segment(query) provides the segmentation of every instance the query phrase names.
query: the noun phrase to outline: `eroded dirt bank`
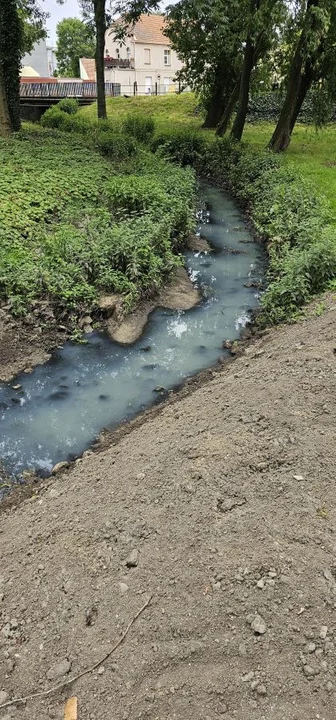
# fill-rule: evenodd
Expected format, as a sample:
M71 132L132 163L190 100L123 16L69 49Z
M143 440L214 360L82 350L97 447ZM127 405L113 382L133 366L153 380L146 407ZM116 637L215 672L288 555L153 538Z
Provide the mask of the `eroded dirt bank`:
M271 332L194 393L165 408L104 452L84 457L77 465L49 482L35 497L0 515L0 690L11 698L51 687L104 657L150 594L152 601L115 654L102 667L63 692L0 711L0 718L62 718L67 696L78 695L79 720L214 720L221 717L233 720L335 720L336 705L335 382L335 304L323 315Z

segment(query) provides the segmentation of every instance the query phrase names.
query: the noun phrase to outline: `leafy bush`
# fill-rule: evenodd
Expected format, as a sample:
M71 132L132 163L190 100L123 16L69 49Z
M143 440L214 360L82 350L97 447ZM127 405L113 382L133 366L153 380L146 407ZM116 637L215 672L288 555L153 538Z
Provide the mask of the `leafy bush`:
M57 103L57 107L63 111L64 112L70 115L73 115L77 113L79 108L79 103L77 99L71 98L64 98Z
M183 166L190 165L195 165L206 149L206 139L198 132L190 130L179 130L166 131L159 134L154 137L151 144L151 148L153 152L158 152L163 157L178 163Z
M86 131L81 138L75 128L81 115L70 116L53 107L52 117L65 116L65 127L73 133L33 126L6 140L0 140L0 160L2 171L0 178L0 299L10 303L14 313L21 314L38 298L47 298L58 308L76 313L91 308L102 291L122 293L129 307L142 295L152 293L181 261L176 251L180 241L191 229L194 219L195 178L193 172L169 164L143 149L135 157L136 141L128 136L112 136L107 124L90 124L84 119ZM105 159L92 147L99 142L112 154L112 159Z
M110 130L98 130L95 140L95 145L103 155L115 160L124 160L137 154L137 146L135 140L125 135L117 134Z
M148 117L137 114L131 114L126 117L122 124L122 128L125 133L132 136L140 142L147 144L149 143L154 133L155 127L155 123L153 117Z
M268 286L262 300L263 314L261 318L264 322L277 322L287 319L314 295L325 290L336 275L336 233L332 225L333 218L326 203L316 195L312 187L300 179L290 165L283 166L280 158L268 152L256 152L245 146L219 140L213 144L211 153L204 155L203 170L221 183L225 183L237 198L249 209L249 213L258 236L266 242L269 255Z
M248 113L248 119L250 122L271 121L276 122L281 112L284 98L280 90L253 96L249 98ZM336 120L336 110L327 103L320 88L317 92L311 91L303 104L302 108L298 117L298 121L302 123L319 123L321 118L323 122ZM322 101L323 109L321 106Z
M54 129L59 129L63 128L66 122L67 116L65 112L60 109L58 105L54 105L56 106L51 107L43 114L41 118L40 123L42 127L46 127Z

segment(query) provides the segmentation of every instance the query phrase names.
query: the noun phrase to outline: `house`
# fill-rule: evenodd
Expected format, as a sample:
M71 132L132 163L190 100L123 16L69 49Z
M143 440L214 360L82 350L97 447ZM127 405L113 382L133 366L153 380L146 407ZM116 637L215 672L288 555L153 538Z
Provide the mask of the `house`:
M30 77L53 77L56 65L54 48L47 46L45 40L41 40L35 44L31 52L31 53L24 55L21 62L21 76L25 77L29 76Z
M126 39L124 44L115 41L113 27L106 32L105 39L105 82L120 85L121 94L133 94L135 82L138 94L162 93L174 91L176 87L176 72L182 68L182 64L176 53L171 47L170 40L163 34L165 23L165 17L160 14L142 15ZM96 77L94 60L84 58L80 59L80 74L83 79L95 81Z

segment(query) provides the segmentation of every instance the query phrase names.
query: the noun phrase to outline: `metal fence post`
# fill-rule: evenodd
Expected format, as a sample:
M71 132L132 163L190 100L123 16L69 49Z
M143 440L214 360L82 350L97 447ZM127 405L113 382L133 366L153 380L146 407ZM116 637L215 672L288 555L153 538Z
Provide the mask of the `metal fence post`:
M134 97L137 93L137 81L135 81L134 84Z

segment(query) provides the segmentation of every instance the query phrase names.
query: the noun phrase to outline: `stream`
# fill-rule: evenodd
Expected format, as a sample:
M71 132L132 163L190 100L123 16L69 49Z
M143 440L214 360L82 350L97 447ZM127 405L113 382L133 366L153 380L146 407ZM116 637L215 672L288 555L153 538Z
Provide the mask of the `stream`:
M174 311L160 308L153 311L141 339L130 346L124 346L112 341L103 333L96 332L86 337L87 345L68 342L44 365L36 367L32 375L20 374L11 383L0 385L0 459L13 481L26 469L33 469L46 476L57 462L77 458L96 439L103 428L112 428L164 398L167 391L179 385L188 377L212 365L228 352L222 348L223 340L238 338L259 298L259 292L247 283L257 283L264 277L265 257L261 246L255 243L240 211L226 193L210 185L201 183L200 193L204 209L199 212L198 232L212 245L213 253L185 252L186 266L193 282L201 289L202 301L190 311ZM22 386L14 391L15 384Z

